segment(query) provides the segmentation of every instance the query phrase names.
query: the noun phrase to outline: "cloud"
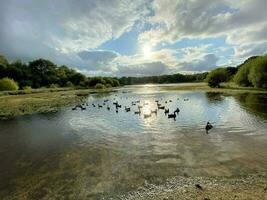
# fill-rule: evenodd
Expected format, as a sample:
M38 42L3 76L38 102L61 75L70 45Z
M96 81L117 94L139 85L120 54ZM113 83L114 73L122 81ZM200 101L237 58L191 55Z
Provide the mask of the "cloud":
M196 0L167 0L163 1L159 0L155 0L153 3L154 16L149 19L149 22L154 24L153 28L140 34L139 39L141 43L149 41L153 45L164 42L173 43L184 38L198 38L196 39L217 37L221 36L226 38L226 40L229 45L234 45L235 48L240 45L245 43L254 45L267 40L267 14L266 9L267 5L267 1L263 0L245 0L241 1L233 0L204 0L200 1ZM263 51L258 51L258 53L264 53L264 48Z
M163 74L167 72L168 66L161 62L152 62L150 63L146 63L131 65L119 66L118 69L119 70L115 73L119 76L150 76Z
M188 61L181 62L177 64L177 67L179 67L179 70L187 72L191 71L194 72L199 72L208 71L216 67L219 59L216 55L212 54L207 54L202 57L198 59L195 59Z
M93 70L97 70L104 69L110 67L109 65L115 58L119 56L119 55L117 52L104 50L99 50L95 51L83 51L78 53L78 55L82 60L87 67L85 68L88 69Z
M11 0L2 2L1 3L0 11L1 15L0 44L1 42L0 52L11 57L33 58L40 57L56 58L60 55L72 53L95 48L107 41L115 39L119 37L124 33L131 30L138 21L142 21L149 11L147 7L147 2L142 0L133 1L129 0L103 0L99 1L91 0L59 0L55 1L49 0L45 1L27 0Z

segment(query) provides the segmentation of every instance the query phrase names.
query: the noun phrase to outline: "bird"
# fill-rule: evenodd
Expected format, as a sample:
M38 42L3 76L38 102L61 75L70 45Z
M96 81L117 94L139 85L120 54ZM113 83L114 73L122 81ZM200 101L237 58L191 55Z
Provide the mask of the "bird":
M107 110L110 110L110 108L111 107L107 106Z
M81 110L86 110L86 107L81 107Z
M125 105L125 111L128 112L130 111L130 107L126 107Z
M140 108L139 110L134 112L134 114L139 114L140 116L141 113Z
M173 118L175 120L176 119L176 115L175 112L172 114L168 114L168 118Z
M178 107L174 112L178 114L180 111L180 109Z
M71 109L73 110L77 110L77 107L76 106Z
M164 110L165 108L165 106L158 106L158 109L160 109Z
M205 128L207 133L211 128L212 130L213 126L209 123L211 122L207 122L206 127Z
M169 102L172 102L172 100L169 100Z
M102 105L98 104L98 108L102 108Z
M147 114L144 114L144 118L148 118L151 117L151 113Z
M91 105L94 107L96 107L94 103Z
M165 115L169 113L169 109L165 109L165 112L164 110Z
M152 113L157 115L157 109L153 110L151 112L152 115Z

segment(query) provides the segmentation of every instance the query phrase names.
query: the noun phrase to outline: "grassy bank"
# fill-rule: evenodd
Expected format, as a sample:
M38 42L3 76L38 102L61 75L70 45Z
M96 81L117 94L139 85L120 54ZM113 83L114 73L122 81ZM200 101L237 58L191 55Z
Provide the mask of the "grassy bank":
M173 85L168 86L164 86L161 88L168 90L186 90L199 91L214 92L218 92L237 93L245 93L249 92L256 93L266 93L267 95L267 90L265 89L261 89L250 87L241 87L231 83L228 83L222 84L221 88L212 88L207 85L207 83L202 82L200 83L188 83Z
M23 91L18 91L2 92L0 96L0 120L6 119L10 119L20 115L38 113L55 112L61 108L61 107L71 105L76 103L81 102L90 94L101 92L107 92L111 91L110 89L104 90L87 89L85 90L77 90L62 88L56 89L42 89Z

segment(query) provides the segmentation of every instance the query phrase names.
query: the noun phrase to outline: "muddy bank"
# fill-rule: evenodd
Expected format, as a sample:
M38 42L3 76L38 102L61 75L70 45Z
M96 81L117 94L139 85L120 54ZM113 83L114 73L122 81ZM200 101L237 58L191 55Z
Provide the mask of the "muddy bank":
M177 177L170 179L163 185L155 185L146 183L144 187L140 187L135 191L113 198L105 198L108 199L135 200L164 200L187 199L211 200L228 199L226 200L235 199L240 199L245 200L249 199L256 200L263 199L267 199L267 178L266 174L262 175L252 175L244 177L226 178L219 177L215 178L201 177Z

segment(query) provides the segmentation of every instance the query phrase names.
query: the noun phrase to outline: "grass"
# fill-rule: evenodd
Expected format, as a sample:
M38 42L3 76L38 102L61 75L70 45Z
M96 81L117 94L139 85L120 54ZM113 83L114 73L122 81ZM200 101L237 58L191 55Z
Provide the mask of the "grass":
M0 92L0 119L8 119L13 118L20 115L49 112L55 112L64 106L71 105L75 103L83 101L88 95L93 93L108 92L113 90L111 89L104 89L100 90L94 89L85 89L63 88L42 88L40 89L21 90L15 91L8 91ZM166 90L176 90L199 91L214 92L237 93L263 93L267 94L267 90L261 89L252 88L244 87L240 87L232 83L228 83L222 84L222 88L210 88L207 83L186 83L164 86L166 85L161 85L161 89Z
M30 114L37 113L56 112L62 107L70 105L81 102L90 94L104 92L108 92L113 91L109 89L103 90L87 89L79 90L75 90L67 88L58 88L56 89L45 89L13 91L6 92L2 92L0 96L0 120L6 119L10 119L20 115Z
M197 91L216 92L235 93L249 93L247 92L256 93L267 93L267 91L266 89L262 89L250 87L242 87L238 86L233 83L223 83L220 88L213 88L209 87L207 83L201 82L199 83L188 83L180 84L169 86L163 86L162 88L166 89L167 90L188 90Z

